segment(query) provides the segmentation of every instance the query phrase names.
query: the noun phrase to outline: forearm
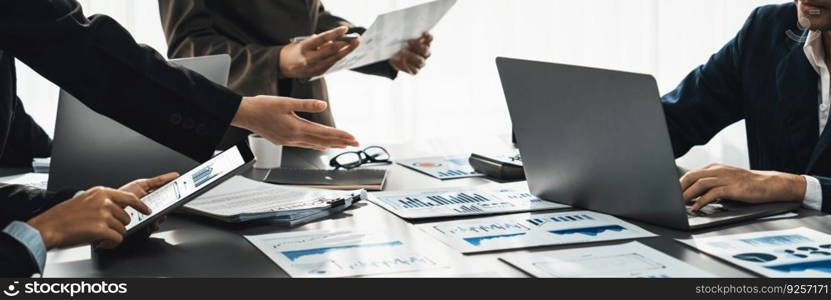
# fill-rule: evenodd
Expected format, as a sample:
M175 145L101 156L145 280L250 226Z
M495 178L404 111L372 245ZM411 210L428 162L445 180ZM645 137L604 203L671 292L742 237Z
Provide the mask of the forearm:
M76 3L63 1L28 0L4 2L0 15L0 48L5 49L48 79L75 96L92 109L196 160L206 160L211 156L235 113L241 97L193 72L170 66L163 57L152 49L137 44L126 30L109 17L100 16L87 20ZM70 10L60 5L70 3Z

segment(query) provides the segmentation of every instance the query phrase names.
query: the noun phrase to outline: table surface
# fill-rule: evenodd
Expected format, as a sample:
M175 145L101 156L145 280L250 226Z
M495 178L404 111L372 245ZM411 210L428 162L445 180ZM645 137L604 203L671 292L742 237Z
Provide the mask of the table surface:
M246 240L243 235L289 232L319 229L338 229L351 228L369 230L382 229L398 237L407 243L435 251L446 251L451 258L450 267L418 273L407 273L388 275L403 277L528 277L524 273L500 261L499 255L509 252L530 252L626 243L630 241L619 241L577 245L541 247L527 250L502 251L482 254L464 255L427 235L412 225L421 223L408 222L369 202L362 202L352 208L329 219L315 222L296 228L287 228L267 222L244 224L226 224L198 217L175 215L170 216L159 232L143 243L136 244L118 253L100 254L85 246L49 251L44 277L287 277L286 273ZM676 242L675 238L689 238L691 234L702 235L730 234L759 231L789 229L803 226L823 232L831 232L831 217L817 212L802 210L797 218L747 222L706 231L682 232L629 220L633 223L655 233L658 237L638 239L640 242L721 277L753 277L754 275ZM419 141L387 147L396 159L484 152L497 152L511 150L509 137L493 138ZM390 174L385 191L396 191L429 188L473 186L492 183L485 178L474 178L442 181L416 172L398 165L389 165ZM284 167L324 167L334 152L325 153L287 148L284 157ZM244 176L261 180L265 175L265 171L251 169Z

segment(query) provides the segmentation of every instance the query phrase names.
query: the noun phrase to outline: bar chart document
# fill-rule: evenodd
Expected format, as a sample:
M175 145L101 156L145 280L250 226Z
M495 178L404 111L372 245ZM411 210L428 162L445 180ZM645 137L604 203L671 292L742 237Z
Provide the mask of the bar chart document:
M358 48L331 67L323 76L344 70L353 69L390 59L394 55L403 48L408 40L420 37L423 32L432 30L452 7L456 4L457 0L439 0L379 15L371 26L360 38L361 42Z
M402 166L406 167L441 180L475 177L480 177L485 175L475 171L468 161L468 156L452 156L450 157L432 157L398 160L397 163Z
M802 227L796 229L710 237L695 237L689 240L678 240L681 242L699 250L763 276L778 278L826 278L831 277L831 235Z
M394 192L382 192L370 194L369 200L404 219L418 219L461 216L482 215L539 211L566 208L570 206L538 199L529 192L526 181L507 184L491 184L478 187L472 187L449 189L433 189L416 191Z
M500 257L501 260L533 276L540 278L702 278L715 276L693 266L638 242L631 242L622 245L591 247L575 249L529 253L506 254Z
M334 231L328 230L320 230L250 236L245 236L249 241L292 277L349 277L408 272L447 267L447 257L430 254L401 240L383 233L363 232L346 229Z
M415 225L420 229L451 247L465 254L491 251L555 245L586 243L615 240L651 237L656 235L639 227L609 215L587 211L574 211L559 213L535 213L483 218Z

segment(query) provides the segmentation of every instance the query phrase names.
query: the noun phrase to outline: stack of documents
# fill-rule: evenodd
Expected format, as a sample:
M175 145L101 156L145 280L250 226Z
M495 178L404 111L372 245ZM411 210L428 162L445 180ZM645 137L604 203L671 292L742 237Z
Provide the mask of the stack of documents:
M183 210L188 213L205 216L222 221L232 223L266 219L290 226L294 226L332 215L350 207L353 203L367 199L367 192L362 190L346 192L282 186L259 182L239 176L232 178L184 206Z

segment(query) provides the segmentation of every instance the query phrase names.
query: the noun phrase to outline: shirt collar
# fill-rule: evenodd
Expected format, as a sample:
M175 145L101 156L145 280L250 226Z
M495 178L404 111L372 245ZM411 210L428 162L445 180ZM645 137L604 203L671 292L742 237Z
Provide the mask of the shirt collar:
M825 55L821 31L810 31L808 35L805 43L803 49L806 55L807 59L816 72L819 73L821 72L821 68L825 66L824 59Z

